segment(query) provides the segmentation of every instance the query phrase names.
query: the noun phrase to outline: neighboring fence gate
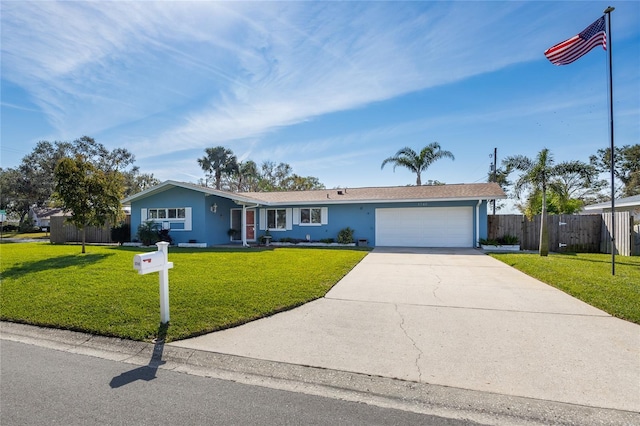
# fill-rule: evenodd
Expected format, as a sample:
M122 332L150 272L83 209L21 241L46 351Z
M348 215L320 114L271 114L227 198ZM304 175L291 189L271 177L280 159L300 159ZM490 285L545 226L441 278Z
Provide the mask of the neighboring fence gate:
M548 215L549 250L555 252L582 252L611 253L611 213L605 213L594 215ZM488 220L488 239L496 239L505 235L515 235L520 239L521 250L538 250L541 220L541 215L537 215L530 222L524 215L489 215ZM629 256L635 254L640 254L640 246L638 233L640 227L636 226L634 231L633 220L628 212L616 212L616 242L617 254Z

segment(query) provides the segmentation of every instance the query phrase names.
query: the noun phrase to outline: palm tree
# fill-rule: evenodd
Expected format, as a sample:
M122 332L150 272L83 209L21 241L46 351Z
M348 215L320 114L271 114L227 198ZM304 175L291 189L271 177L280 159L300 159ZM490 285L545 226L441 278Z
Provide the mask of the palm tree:
M404 167L417 174L416 185L421 186L421 173L426 170L435 161L442 158L448 158L455 160L453 154L449 151L443 151L437 142L433 142L422 149L419 154L409 147L402 148L393 156L386 159L382 162L381 168L382 170L387 163L394 163L393 171L398 166Z
M236 172L238 168L237 158L230 149L220 146L213 148L208 148L204 151L207 155L197 160L202 169L207 173L214 175L216 189L221 190L222 174L230 174Z
M549 238L547 224L547 204L546 200L547 188L550 180L557 172L554 167L554 162L553 157L547 148L543 148L538 154L534 160L522 155L507 157L502 163L510 170L517 170L522 172L521 176L517 179L514 185L514 191L518 197L524 189L529 188L533 193L540 191L542 195L542 203L541 224L539 250L540 256L547 256L549 251Z

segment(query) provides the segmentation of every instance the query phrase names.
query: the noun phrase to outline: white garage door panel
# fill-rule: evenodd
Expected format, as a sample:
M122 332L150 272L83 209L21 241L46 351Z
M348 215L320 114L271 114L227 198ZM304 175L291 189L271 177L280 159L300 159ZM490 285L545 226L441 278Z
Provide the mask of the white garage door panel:
M419 208L384 208L376 209L376 246L434 247L473 247L473 207L447 207L437 208L421 207Z

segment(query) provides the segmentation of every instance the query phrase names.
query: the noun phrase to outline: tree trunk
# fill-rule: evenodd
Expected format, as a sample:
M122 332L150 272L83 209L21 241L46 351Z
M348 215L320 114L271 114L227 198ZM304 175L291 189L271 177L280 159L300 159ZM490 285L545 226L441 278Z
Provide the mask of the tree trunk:
M417 175L416 184L417 186L421 186L421 175L418 171Z
M82 231L82 254L85 254L85 249L86 231L86 226L83 226Z
M542 198L542 203L541 226L540 232L539 255L542 256L548 256L549 248L549 237L547 225L547 218L546 195L546 191L547 190L543 189Z

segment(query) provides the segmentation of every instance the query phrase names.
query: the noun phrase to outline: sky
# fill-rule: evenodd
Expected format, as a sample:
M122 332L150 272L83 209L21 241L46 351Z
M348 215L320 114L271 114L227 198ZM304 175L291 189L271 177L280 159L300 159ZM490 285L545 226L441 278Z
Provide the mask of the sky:
M534 2L360 2L62 1L0 1L1 47L1 168L16 167L39 141L71 141L87 134L110 149L124 147L134 154L140 170L162 180L196 182L205 176L197 162L206 148L221 145L233 150L239 160L288 162L297 175L318 177L327 188L406 185L415 183L415 175L405 169L380 164L406 145L417 151L433 141L454 154L455 160L443 159L434 163L422 176L423 183L430 179L448 183L485 182L495 147L498 161L517 154L533 157L543 148L549 148L556 162L587 159L599 149L609 147L607 53L599 46L571 65L553 66L542 53L548 48L581 32L612 5L612 34L615 146L640 143L640 1Z

